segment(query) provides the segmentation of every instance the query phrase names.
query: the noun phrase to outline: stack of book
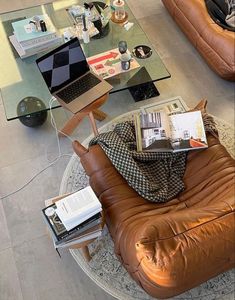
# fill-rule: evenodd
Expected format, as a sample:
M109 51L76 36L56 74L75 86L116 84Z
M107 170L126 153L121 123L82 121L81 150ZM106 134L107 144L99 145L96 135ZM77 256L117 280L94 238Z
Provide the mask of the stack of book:
M101 213L102 209L101 204L90 186L70 195L66 196L43 209L42 211L45 222L50 230L55 248L61 248L70 247L74 245L78 245L84 242L95 238L101 235L102 231L102 217Z
M32 18L28 18L18 21L12 23L13 31L13 35L9 36L9 39L21 58L24 58L29 56L34 55L43 51L46 51L61 44L62 40L61 36L59 36L57 32L48 15L41 15L37 17L46 23L46 31L37 30L39 31L34 30L30 22L32 22Z

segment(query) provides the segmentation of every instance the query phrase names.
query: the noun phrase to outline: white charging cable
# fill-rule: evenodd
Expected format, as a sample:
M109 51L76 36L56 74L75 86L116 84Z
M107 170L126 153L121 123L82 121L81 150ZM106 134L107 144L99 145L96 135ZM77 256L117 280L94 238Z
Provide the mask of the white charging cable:
M49 108L51 120L51 124L54 129L55 129L56 133L57 142L58 148L58 155L51 163L36 174L27 182L22 186L16 190L6 195L2 196L0 196L0 200L2 200L20 191L30 184L34 179L46 170L52 166L60 160L60 158L65 157L71 157L74 155L68 154L62 154L61 152L61 148L59 138L59 133L61 133L68 138L73 142L73 140L71 137L64 133L59 130L58 129L52 112L52 108L53 102L57 99L53 97L52 97L49 102Z

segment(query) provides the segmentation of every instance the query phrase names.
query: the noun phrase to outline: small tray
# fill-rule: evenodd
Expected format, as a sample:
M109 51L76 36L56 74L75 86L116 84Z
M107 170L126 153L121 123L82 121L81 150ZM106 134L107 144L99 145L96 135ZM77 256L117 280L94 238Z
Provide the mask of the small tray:
M136 46L132 51L132 54L139 59L145 59L151 56L152 54L152 50L149 46L145 45L140 45Z

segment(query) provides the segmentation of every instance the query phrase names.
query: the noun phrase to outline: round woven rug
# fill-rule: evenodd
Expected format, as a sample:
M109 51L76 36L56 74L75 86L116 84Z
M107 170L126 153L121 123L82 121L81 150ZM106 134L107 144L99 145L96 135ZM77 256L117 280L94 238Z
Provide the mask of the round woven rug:
M90 253L93 258L89 263L85 261L79 250L69 250L77 263L83 270L97 285L116 298L122 300L133 300L137 299L144 300L157 299L150 296L141 289L130 276L114 254L114 247L113 242L107 230L104 230L103 235L91 244L89 246ZM171 299L197 299L210 300L214 299L227 300L234 300L234 296L235 274L234 270L230 270L204 283L199 286ZM67 166L61 183L60 192L62 194L75 191L88 185L88 179L83 169L77 156L74 154ZM220 137L221 142L233 157L235 153L234 148L234 128L229 124L222 120L215 117ZM117 123L127 120L131 121L134 111L121 115L99 129L99 133L112 130ZM94 136L90 135L83 143L84 146L87 146L90 140Z

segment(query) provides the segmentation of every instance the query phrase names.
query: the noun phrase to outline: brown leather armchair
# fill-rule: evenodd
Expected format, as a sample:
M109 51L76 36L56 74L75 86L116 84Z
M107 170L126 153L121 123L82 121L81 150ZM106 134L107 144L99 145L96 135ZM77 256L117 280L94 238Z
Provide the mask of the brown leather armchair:
M185 190L176 198L164 204L158 204L150 202L142 198L129 186L125 180L116 170L101 148L97 145L90 147L88 151L77 141L73 143L74 150L80 156L81 162L87 174L90 178L90 184L100 199L105 213L106 222L115 244L115 253L130 274L146 292L155 297L166 298L179 294L233 267L235 260L234 253L234 161L224 148L214 136L208 135L209 148L205 150L189 152L187 160L187 168L184 176Z
M227 80L235 81L235 33L227 30L215 23L208 13L205 2L204 0L161 0L173 18L192 43L209 65L218 75Z

